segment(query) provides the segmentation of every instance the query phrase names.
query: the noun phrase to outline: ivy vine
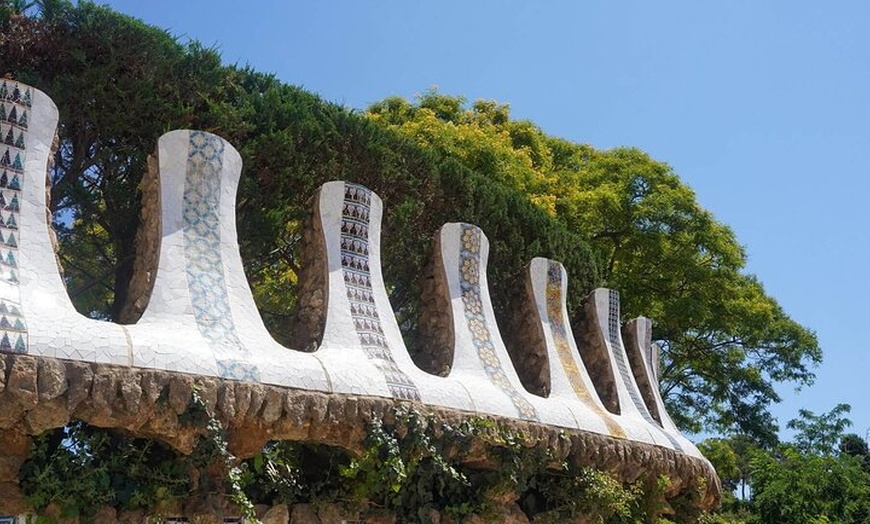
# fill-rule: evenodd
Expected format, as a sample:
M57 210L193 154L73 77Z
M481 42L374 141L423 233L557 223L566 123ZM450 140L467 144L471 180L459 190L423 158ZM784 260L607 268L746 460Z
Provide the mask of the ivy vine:
M101 429L77 422L35 438L31 453L20 472L20 483L34 514L43 516L51 503L59 508L61 516L89 522L101 506L109 505L119 510L146 510L153 515L179 507L189 497L207 492L222 494L239 508L239 515L249 522L256 522L255 504L338 503L350 510L385 509L395 514L399 522L429 523L436 513L457 517L493 514L496 501L515 500L524 513L537 522L563 522L582 516L592 523L667 523L663 516L676 510L682 521L691 522L698 518L697 499L704 486L667 500L669 481L666 477L645 478L627 485L605 472L569 464L564 457L556 456L545 441L538 441L522 431L485 417L471 417L455 425L399 404L387 422L376 418L369 423L363 451L353 457L346 449L318 444L283 441L269 442L256 456L240 462L230 453L223 428L195 389L187 411L180 418L183 423L202 429L202 436L193 454L185 456L156 441L132 438L116 430ZM45 516L36 519L39 524L53 521Z
M36 514L43 514L52 503L56 506L62 518L77 518L88 522L102 505L110 505L120 509L158 509L171 506L188 495L191 487L188 465L177 452L153 440L132 438L120 432L101 429L76 421L64 427L34 438L31 453L19 472L20 484L29 505ZM46 517L42 517L37 523L51 521Z

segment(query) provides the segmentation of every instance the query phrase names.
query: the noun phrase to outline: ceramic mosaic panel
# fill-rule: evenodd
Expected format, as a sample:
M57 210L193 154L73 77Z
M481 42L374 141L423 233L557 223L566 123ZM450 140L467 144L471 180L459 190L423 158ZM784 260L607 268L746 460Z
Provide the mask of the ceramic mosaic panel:
M608 311L608 339L612 347L612 352L620 378L625 385L632 403L645 421L656 428L660 425L650 414L634 381L620 337L620 300L619 293L614 290L609 290ZM665 431L664 434L677 451L682 451L682 445Z
M241 344L231 313L221 250L220 217L220 200L224 150L224 142L218 136L193 130L190 134L183 199L184 247L188 290L197 326L201 334L213 345L230 352L239 348ZM218 360L219 376L240 380L259 381L259 372L255 366L239 360Z
M480 258L481 231L476 227L466 224L461 225L461 242L459 263L460 287L465 318L478 357L487 375L493 383L509 397L521 419L538 421L539 417L535 408L511 383L496 352L483 310L480 283L481 262Z
M28 333L25 320L22 314L18 273L18 252L21 190L24 177L24 165L27 142L28 112L32 106L31 89L15 82L3 81L0 85L0 166L0 353L26 353L28 346Z
M391 394L396 398L420 401L420 397L418 389L412 380L397 366L385 335L373 294L369 257L369 232L371 209L371 191L363 186L345 183L341 228L341 263L344 281L351 310L351 316L360 345L368 358L383 374Z
M604 421L610 434L622 438L626 437L625 431L613 418L607 411L594 401L593 394L587 388L573 354L572 346L569 341L563 310L565 299L562 292L563 286L563 270L561 264L552 260L548 262L547 273L546 304L550 330L559 360L571 386L578 398Z
M333 181L326 215L329 219L330 308L341 305L334 343L319 355L289 351L273 341L261 323L245 280L235 240L234 193L241 160L229 144L208 133L177 131L161 150L163 233L160 264L151 303L152 313L136 325L122 327L81 317L70 305L62 285L45 220L44 171L57 113L43 94L10 81L0 80L0 351L168 370L321 391L335 391L336 375L343 380L341 391L416 400L465 412L477 412L535 420L560 427L577 428L579 423L571 410L580 408L570 388L583 400L595 399L595 389L577 390L590 382L570 340L570 326L556 305L564 302L564 272L551 274L546 307L552 319L553 338L566 375L560 374L560 398L541 399L525 393L514 374L498 334L485 283L486 240L475 226L454 224L450 231L448 281L453 298L452 309L462 362L454 378L430 377L412 366L390 307L378 264L381 203L377 196L361 186ZM633 428L647 425L631 410L632 377L621 376L620 391L631 417L613 417L633 439L643 440ZM619 306L611 301L608 322L604 323L614 350L614 364L629 370L619 335ZM596 432L604 433L603 424L594 419ZM646 352L646 364L653 369L651 353ZM16 521L15 517L2 516L0 523ZM691 443L681 440L684 450L692 451ZM24 182L25 165L33 182ZM618 427L606 426L616 436ZM683 439L675 429L670 435ZM182 517L170 522L188 522Z
M652 387L652 397L661 419L661 425L666 433L670 432L675 438L682 438L679 430L673 422L666 409L659 390L658 378L655 374L655 363L659 359L658 346L652 342L651 321L643 317L639 317L631 328L635 330L635 338L639 346L639 351L644 357L644 362L640 364L646 367L641 371L646 374ZM691 443L686 441L690 446L683 445L683 452L691 453Z

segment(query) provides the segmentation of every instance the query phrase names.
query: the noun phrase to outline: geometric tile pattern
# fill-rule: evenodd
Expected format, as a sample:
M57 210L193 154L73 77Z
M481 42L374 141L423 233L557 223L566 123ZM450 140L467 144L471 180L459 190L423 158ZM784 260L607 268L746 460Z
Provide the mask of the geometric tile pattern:
M645 421L654 426L661 426L658 422L653 419L637 388L632 386L632 374L624 356L625 352L621 344L620 331L620 297L618 291L609 289L608 326L608 338L613 348L613 353L619 373L633 403ZM665 435L677 451L683 451L678 441L664 431Z
M27 141L28 113L32 105L31 89L15 82L3 80L0 86L0 353L26 353L28 345L26 322L21 312L18 272L18 251L21 190L24 180L24 166Z
M546 296L549 324L556 351L571 386L578 398L604 421L611 436L625 438L626 434L622 427L615 421L609 413L594 402L592 395L586 387L574 358L569 342L565 320L563 316L563 306L562 285L563 273L561 264L551 259L548 263Z
M221 348L224 354L238 351L241 345L231 313L221 251L220 224L220 198L224 148L224 142L214 135L194 130L190 134L183 198L183 230L185 261L188 290L199 332L213 345ZM257 367L234 360L218 362L222 377L240 380L260 380Z
M391 394L395 398L420 401L419 390L408 375L398 368L384 333L372 291L371 275L369 263L369 234L371 199L371 191L360 185L345 183L341 228L341 262L346 290L351 309L351 317L362 348L367 357L383 374Z
M15 524L16 522L16 517L14 516L0 516L0 524Z
M483 312L480 283L480 254L481 232L477 227L462 223L461 228L460 267L460 284L465 320L470 331L479 360L490 380L510 398L521 419L535 421L539 420L535 407L512 385L495 350L490 331Z

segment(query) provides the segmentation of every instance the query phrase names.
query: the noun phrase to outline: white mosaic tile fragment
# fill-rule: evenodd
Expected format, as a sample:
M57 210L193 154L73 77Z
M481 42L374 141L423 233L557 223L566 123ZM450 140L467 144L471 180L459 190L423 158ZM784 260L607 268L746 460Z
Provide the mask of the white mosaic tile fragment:
M5 207L18 208L17 216L8 210L0 211L5 226L0 231L8 245L10 238L10 223L16 233L13 241L17 248L15 276L22 291L20 301L20 315L25 321L28 341L26 352L30 354L90 362L129 364L126 339L120 326L85 318L74 309L60 275L46 220L46 203L45 188L47 171L58 118L57 110L52 101L42 92L19 84L19 91L28 93L27 132L24 140L27 154L23 162L21 175L13 185L20 188L18 195L8 188L13 179L7 166L7 187L0 189L7 201ZM10 83L3 82L8 92ZM1 185L4 172L0 172Z
M461 382L471 394L477 411L572 428L578 427L578 421L566 402L561 399L545 399L528 393L523 387L513 367L499 332L491 302L486 271L489 249L489 243L482 231L475 226L462 223L449 223L440 229L440 254L446 279L454 330L454 360L449 376Z
M381 268L381 225L384 205L378 196L363 186L337 181L324 184L319 191L317 205L327 258L328 278L328 304L323 341L316 353L327 368L335 391L389 397L467 410L473 407L467 391L454 380L430 375L417 368L409 356L388 298Z
M160 183L162 241L152 296L139 322L127 329L134 344L135 360L150 363L161 369L207 374L231 379L329 391L330 383L318 358L311 354L288 350L276 343L268 333L256 309L239 257L235 221L235 198L241 167L241 159L237 151L223 139L208 133L184 130L167 133L158 143Z
M590 299L595 301L597 316L595 323L603 337L614 378L615 385L618 398L621 420L627 419L636 424L641 425L652 438L655 444L673 449L679 449L679 444L663 432L661 428L650 414L644 403L634 378L630 370L621 335L619 293L613 290L598 288L591 294Z
M558 293L552 262L532 262L548 269L532 271L544 293L536 298L548 345L554 389L549 399L525 392L507 354L493 314L486 274L488 243L480 229L467 224L447 224L439 231L455 334L454 364L449 377L436 377L419 370L410 359L390 304L381 270L381 219L384 207L378 196L361 186L338 181L321 188L319 207L328 254L329 302L323 346L312 354L288 350L275 342L264 327L251 295L238 250L234 201L242 162L237 152L219 137L198 131L175 131L162 137L158 146L161 182L162 242L153 295L138 325L122 326L86 318L74 310L60 276L45 217L45 179L58 112L45 94L14 82L0 80L0 351L125 366L137 366L313 390L395 398L466 411L505 416L622 437L613 427L621 428L629 439L654 443L697 456L697 450L676 429L656 396L658 411L663 414L660 427L640 398L620 335L618 295L603 289L595 292L599 328L607 342L622 413L608 418L601 415L601 403L577 354L563 304L567 277L559 266ZM644 352L647 376L657 384L652 348Z
M551 385L549 398L560 398L568 402L578 421L578 428L619 438L628 438L628 433L616 416L608 412L599 398L588 372L580 357L568 317L566 300L567 294L567 275L561 263L539 257L532 260L528 269L538 317L546 345ZM645 432L637 432L639 437L649 439Z
M698 457L702 456L694 444L683 435L673 421L667 411L660 392L658 379L655 370L657 366L652 359L658 358L656 345L652 343L652 323L650 319L640 317L629 322L623 329L632 331L633 338L636 342L636 347L625 347L626 352L636 350L638 358L630 360L632 370L646 376L647 382L650 386L648 390L654 404L655 413L658 424L669 439L675 449L687 455Z

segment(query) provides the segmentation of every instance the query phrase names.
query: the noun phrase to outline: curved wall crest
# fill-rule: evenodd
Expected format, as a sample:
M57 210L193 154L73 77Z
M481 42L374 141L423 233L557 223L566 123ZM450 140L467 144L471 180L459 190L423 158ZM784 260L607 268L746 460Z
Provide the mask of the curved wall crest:
M587 300L587 331L582 338L595 351L579 349L567 317L565 297L569 277L560 263L536 257L529 265L529 300L536 312L550 379L548 397L535 396L524 389L496 325L487 282L488 239L477 226L461 223L445 224L438 233L436 256L443 317L451 319L440 339L453 346L447 376L436 376L419 369L408 354L388 298L381 270L381 199L366 187L346 182L328 182L315 197L313 228L323 252L310 272L321 276L314 284L302 286L302 293L320 294L319 346L311 353L283 347L269 335L256 309L238 251L235 218L235 199L242 159L229 142L202 131L171 131L158 143L160 244L150 295L136 324L122 325L88 319L74 310L60 277L46 219L45 183L58 112L46 94L7 79L0 86L0 319L0 352L136 368L155 369L339 395L364 395L471 413L509 418L661 447L705 462L695 446L681 435L667 414L658 389L655 349L650 342L650 322L643 318L621 327L618 292L596 289ZM585 362L582 356L598 355L596 362ZM598 391L610 391L612 398L602 399Z

